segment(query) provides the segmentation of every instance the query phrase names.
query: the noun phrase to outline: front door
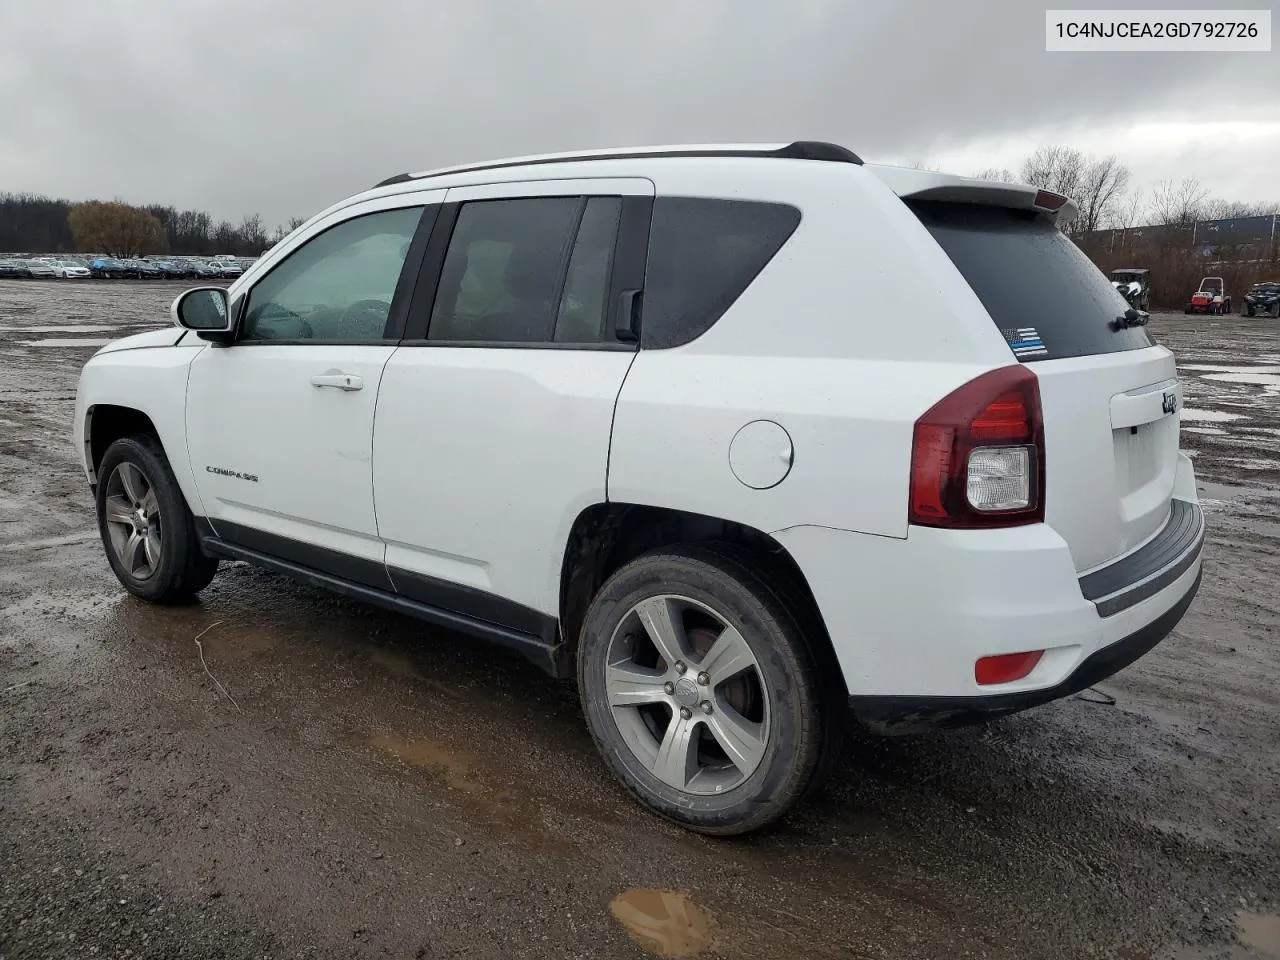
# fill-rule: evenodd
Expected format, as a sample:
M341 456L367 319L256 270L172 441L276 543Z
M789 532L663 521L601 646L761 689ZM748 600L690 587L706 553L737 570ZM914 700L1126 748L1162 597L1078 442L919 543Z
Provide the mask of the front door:
M204 349L191 366L187 398L188 447L200 497L220 538L359 581L383 585L382 550L374 513L371 464L374 412L383 371L399 340L416 266L404 269L416 234L431 227L421 198L386 198L374 205L347 209L318 224L306 237L271 256L265 272L255 272L246 289L233 291L242 305L235 343Z

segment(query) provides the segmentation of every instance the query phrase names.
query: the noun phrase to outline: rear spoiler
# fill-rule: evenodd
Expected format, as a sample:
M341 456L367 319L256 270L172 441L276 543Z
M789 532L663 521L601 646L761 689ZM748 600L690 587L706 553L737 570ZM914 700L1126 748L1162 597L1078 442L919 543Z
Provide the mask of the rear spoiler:
M869 169L902 199L971 203L1009 208L1034 210L1066 221L1074 219L1079 211L1075 203L1068 197L1030 185L975 179L909 168L867 165Z

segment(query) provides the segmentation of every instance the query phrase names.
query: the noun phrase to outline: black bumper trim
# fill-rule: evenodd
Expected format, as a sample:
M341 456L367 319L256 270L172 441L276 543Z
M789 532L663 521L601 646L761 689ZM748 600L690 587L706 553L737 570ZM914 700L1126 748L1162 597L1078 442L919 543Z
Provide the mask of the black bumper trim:
M1160 533L1138 550L1110 565L1080 578L1079 583L1083 598L1094 602L1100 616L1108 617L1154 595L1179 578L1195 562L1201 551L1205 534L1204 513L1198 504L1174 498L1170 504L1170 515Z
M1077 693L1113 675L1149 652L1167 636L1182 618L1197 593L1203 574L1202 570L1187 593L1165 613L1134 633L1099 650L1084 660L1076 670L1060 683L1051 687L1020 692L969 697L903 696L851 696L848 704L856 718L863 726L878 733L897 734L970 725L1018 712Z

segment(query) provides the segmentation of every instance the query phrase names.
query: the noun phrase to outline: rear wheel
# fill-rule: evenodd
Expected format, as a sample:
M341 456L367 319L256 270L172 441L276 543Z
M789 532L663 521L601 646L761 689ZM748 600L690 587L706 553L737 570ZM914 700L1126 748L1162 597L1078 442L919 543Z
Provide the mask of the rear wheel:
M152 437L142 435L118 440L107 449L98 468L97 509L100 532L109 563L120 582L133 595L152 602L165 603L188 600L211 582L219 562L201 553L194 520L159 443Z
M1280 301L1271 306L1270 313L1270 317L1280 319Z
M844 707L821 681L794 611L751 566L729 553L693 547L646 555L621 568L600 589L585 617L578 652L578 675L583 708L594 740L615 774L638 799L659 814L699 832L729 836L757 829L778 818L816 785L838 746Z

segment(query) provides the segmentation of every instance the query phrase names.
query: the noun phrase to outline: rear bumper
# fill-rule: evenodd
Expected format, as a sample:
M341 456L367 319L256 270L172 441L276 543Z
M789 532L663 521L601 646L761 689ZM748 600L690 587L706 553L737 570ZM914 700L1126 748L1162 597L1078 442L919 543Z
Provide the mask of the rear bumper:
M772 534L797 562L815 598L836 655L855 714L878 730L899 732L921 727L959 724L1019 710L1071 694L1124 667L1158 643L1182 617L1195 594L1201 575L1204 524L1189 458L1180 454L1174 497L1165 527L1141 548L1100 569L1078 574L1068 544L1048 523L992 530L948 530L912 526L905 539L865 535L812 526L788 528ZM1026 677L997 685L977 684L974 664L983 657L1043 650L1042 657Z
M891 734L970 725L1018 712L1075 694L1115 674L1149 652L1171 632L1187 610L1199 589L1203 572L1198 570L1190 590L1160 617L1126 637L1100 649L1087 658L1064 680L1053 686L1013 693L963 697L855 696L850 698L850 707L860 724L875 732Z

